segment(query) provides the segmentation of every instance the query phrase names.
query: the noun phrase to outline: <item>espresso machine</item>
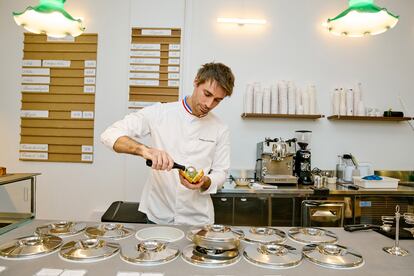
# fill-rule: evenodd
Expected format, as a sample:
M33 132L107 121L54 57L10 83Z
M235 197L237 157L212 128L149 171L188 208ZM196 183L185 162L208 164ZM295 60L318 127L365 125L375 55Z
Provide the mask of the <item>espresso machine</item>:
M299 147L300 148L296 151L295 160L295 166L294 173L298 178L298 183L305 185L312 185L313 183L311 169L311 159L310 144L312 132L308 130L299 130L295 131L296 141Z
M295 153L295 143L296 139L284 140L280 138L271 139L266 137L265 141L257 143L256 173L256 180L260 181L266 184L297 184L297 178L293 176L294 164L293 158Z

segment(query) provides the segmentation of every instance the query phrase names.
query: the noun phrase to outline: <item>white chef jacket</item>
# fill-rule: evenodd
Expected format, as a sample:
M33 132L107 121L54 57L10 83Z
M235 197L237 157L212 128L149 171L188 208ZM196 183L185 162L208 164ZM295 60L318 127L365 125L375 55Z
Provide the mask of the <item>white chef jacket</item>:
M183 101L172 103L158 104L145 108L128 115L108 128L101 136L101 141L112 149L114 144L119 137L126 136L133 138L141 138L147 135L151 135L152 147L166 151L175 162L188 166L192 166L198 169L203 169L205 174L211 179L211 186L205 191L188 189L180 183L178 170L174 169L170 171L151 170L142 194L139 210L147 214L150 220L160 224L177 224L198 225L214 223L214 211L210 194L216 193L218 188L223 185L230 165L230 153L229 130L215 115L210 112L205 117L199 118L189 113L184 107Z

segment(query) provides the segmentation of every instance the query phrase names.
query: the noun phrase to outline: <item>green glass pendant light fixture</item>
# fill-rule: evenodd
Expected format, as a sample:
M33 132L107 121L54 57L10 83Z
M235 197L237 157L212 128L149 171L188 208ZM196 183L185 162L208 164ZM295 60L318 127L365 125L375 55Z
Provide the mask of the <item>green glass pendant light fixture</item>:
M27 31L39 34L42 33L46 34L51 37L61 38L70 35L74 37L78 36L84 32L85 28L83 25L82 20L73 18L64 8L64 4L67 0L39 0L39 5L33 7L29 6L22 12L13 12L14 19L17 24L24 27Z
M328 19L324 25L332 34L339 35L343 35L353 37L361 37L365 35L374 35L382 33L392 28L397 24L399 17L386 10L386 8L382 8L374 4L374 0L349 0L349 8L344 11L337 16L333 18Z

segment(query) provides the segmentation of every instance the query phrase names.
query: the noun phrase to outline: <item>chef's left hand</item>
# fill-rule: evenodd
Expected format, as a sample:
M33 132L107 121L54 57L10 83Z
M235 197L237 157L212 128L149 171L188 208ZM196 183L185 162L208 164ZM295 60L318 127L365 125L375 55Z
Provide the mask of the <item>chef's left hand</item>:
M195 183L191 183L180 174L179 175L181 184L182 184L187 188L192 190L196 190L200 189L203 190L207 190L209 187L211 183L211 181L209 177L207 176L203 176L199 181Z

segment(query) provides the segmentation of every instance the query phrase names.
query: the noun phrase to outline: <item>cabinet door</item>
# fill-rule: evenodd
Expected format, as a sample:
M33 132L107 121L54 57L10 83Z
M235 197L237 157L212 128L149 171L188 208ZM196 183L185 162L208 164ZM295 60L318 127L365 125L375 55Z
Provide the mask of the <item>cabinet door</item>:
M233 225L233 197L217 196L213 197L212 196L213 206L214 204L215 220L215 224L218 224Z
M234 225L243 226L268 226L268 198L266 197L260 198L262 197L234 197Z
M292 198L280 198L272 197L271 200L272 216L271 221L271 225L274 226L293 226L294 224L294 213L296 209L294 206L295 200L292 196Z

